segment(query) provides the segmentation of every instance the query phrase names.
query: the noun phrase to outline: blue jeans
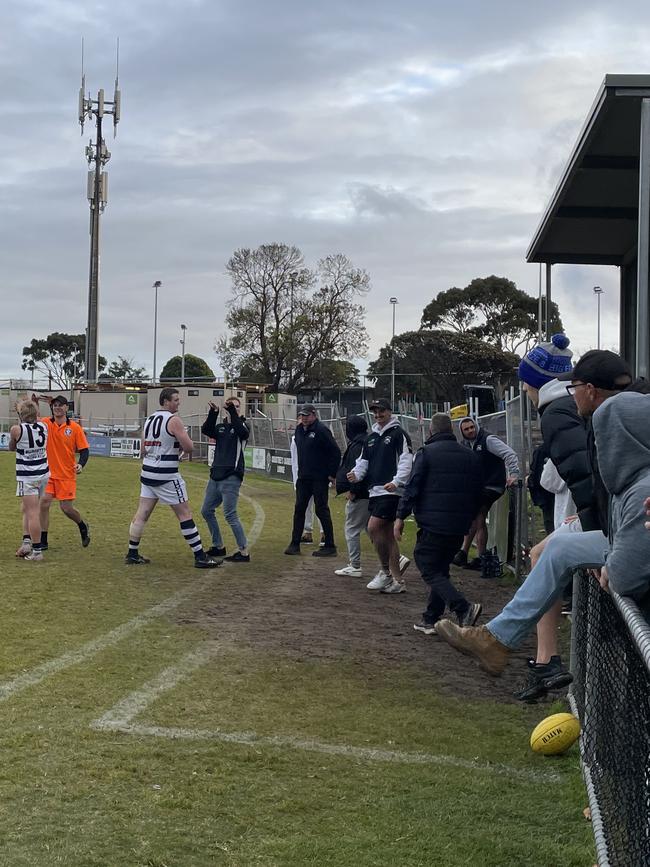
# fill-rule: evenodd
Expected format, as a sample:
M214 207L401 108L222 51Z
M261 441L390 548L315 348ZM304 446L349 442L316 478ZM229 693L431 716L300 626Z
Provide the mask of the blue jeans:
M237 513L237 506L241 482L237 476L231 476L225 479L218 481L210 479L206 488L204 501L201 509L201 513L209 528L213 546L219 548L224 547L222 536L214 511L223 503L224 516L234 535L237 544L240 549L247 548L247 542L245 534Z
M550 537L538 561L512 599L497 616L486 624L487 628L498 641L510 649L516 649L524 640L540 619L562 595L565 586L571 581L573 570L580 568L602 568L609 545L608 540L600 530L574 533L555 534Z

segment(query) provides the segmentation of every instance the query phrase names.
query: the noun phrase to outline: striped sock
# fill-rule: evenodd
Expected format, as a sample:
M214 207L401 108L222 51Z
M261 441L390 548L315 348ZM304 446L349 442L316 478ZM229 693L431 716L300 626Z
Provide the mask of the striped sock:
M201 554L203 550L200 535L193 519L190 519L185 521L180 522L181 531L186 541L192 550L195 556L197 556Z
M139 546L139 541L135 541L129 538L128 550L129 556L133 556L137 555Z

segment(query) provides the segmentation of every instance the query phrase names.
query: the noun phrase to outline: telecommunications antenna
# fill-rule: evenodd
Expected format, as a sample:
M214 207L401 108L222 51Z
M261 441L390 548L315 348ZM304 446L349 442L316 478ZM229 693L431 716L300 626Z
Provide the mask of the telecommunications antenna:
M117 125L120 119L121 99L121 93L119 89L119 37L117 37L116 48L116 73L114 89L113 108L113 127L114 139L117 134Z
M84 62L84 40L82 36L81 47L81 85L79 90L78 105L78 118L81 129L81 134L83 137L84 123L87 111L87 107L85 97L85 85Z

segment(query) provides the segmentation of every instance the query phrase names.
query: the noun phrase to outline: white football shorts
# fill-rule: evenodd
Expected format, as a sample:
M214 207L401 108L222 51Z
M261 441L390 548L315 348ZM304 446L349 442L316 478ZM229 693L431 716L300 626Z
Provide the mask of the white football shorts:
M149 486L141 483L141 487L140 498L155 499L166 505L175 505L188 501L187 490L184 480L180 477L164 483L162 486Z
M49 473L48 475L33 479L27 479L18 481L17 484L16 497L35 496L42 497L45 491L49 478Z

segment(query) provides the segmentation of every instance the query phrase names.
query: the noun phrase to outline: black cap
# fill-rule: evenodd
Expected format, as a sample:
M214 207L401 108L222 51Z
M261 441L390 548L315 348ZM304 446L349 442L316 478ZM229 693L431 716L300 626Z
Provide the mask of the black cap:
M578 380L606 390L616 390L626 386L616 382L624 375L632 379L632 371L627 362L615 353L608 350L591 350L583 355L572 370L557 377L559 381L569 381Z
M51 399L51 404L57 403L58 404L62 404L69 405L69 400L63 395L57 395L57 396Z
M316 409L314 405L310 404L304 404L298 411L297 416L306 416L312 414L316 414Z
M392 411L391 405L388 399L384 398L380 398L372 401L369 405L369 410L378 409Z

